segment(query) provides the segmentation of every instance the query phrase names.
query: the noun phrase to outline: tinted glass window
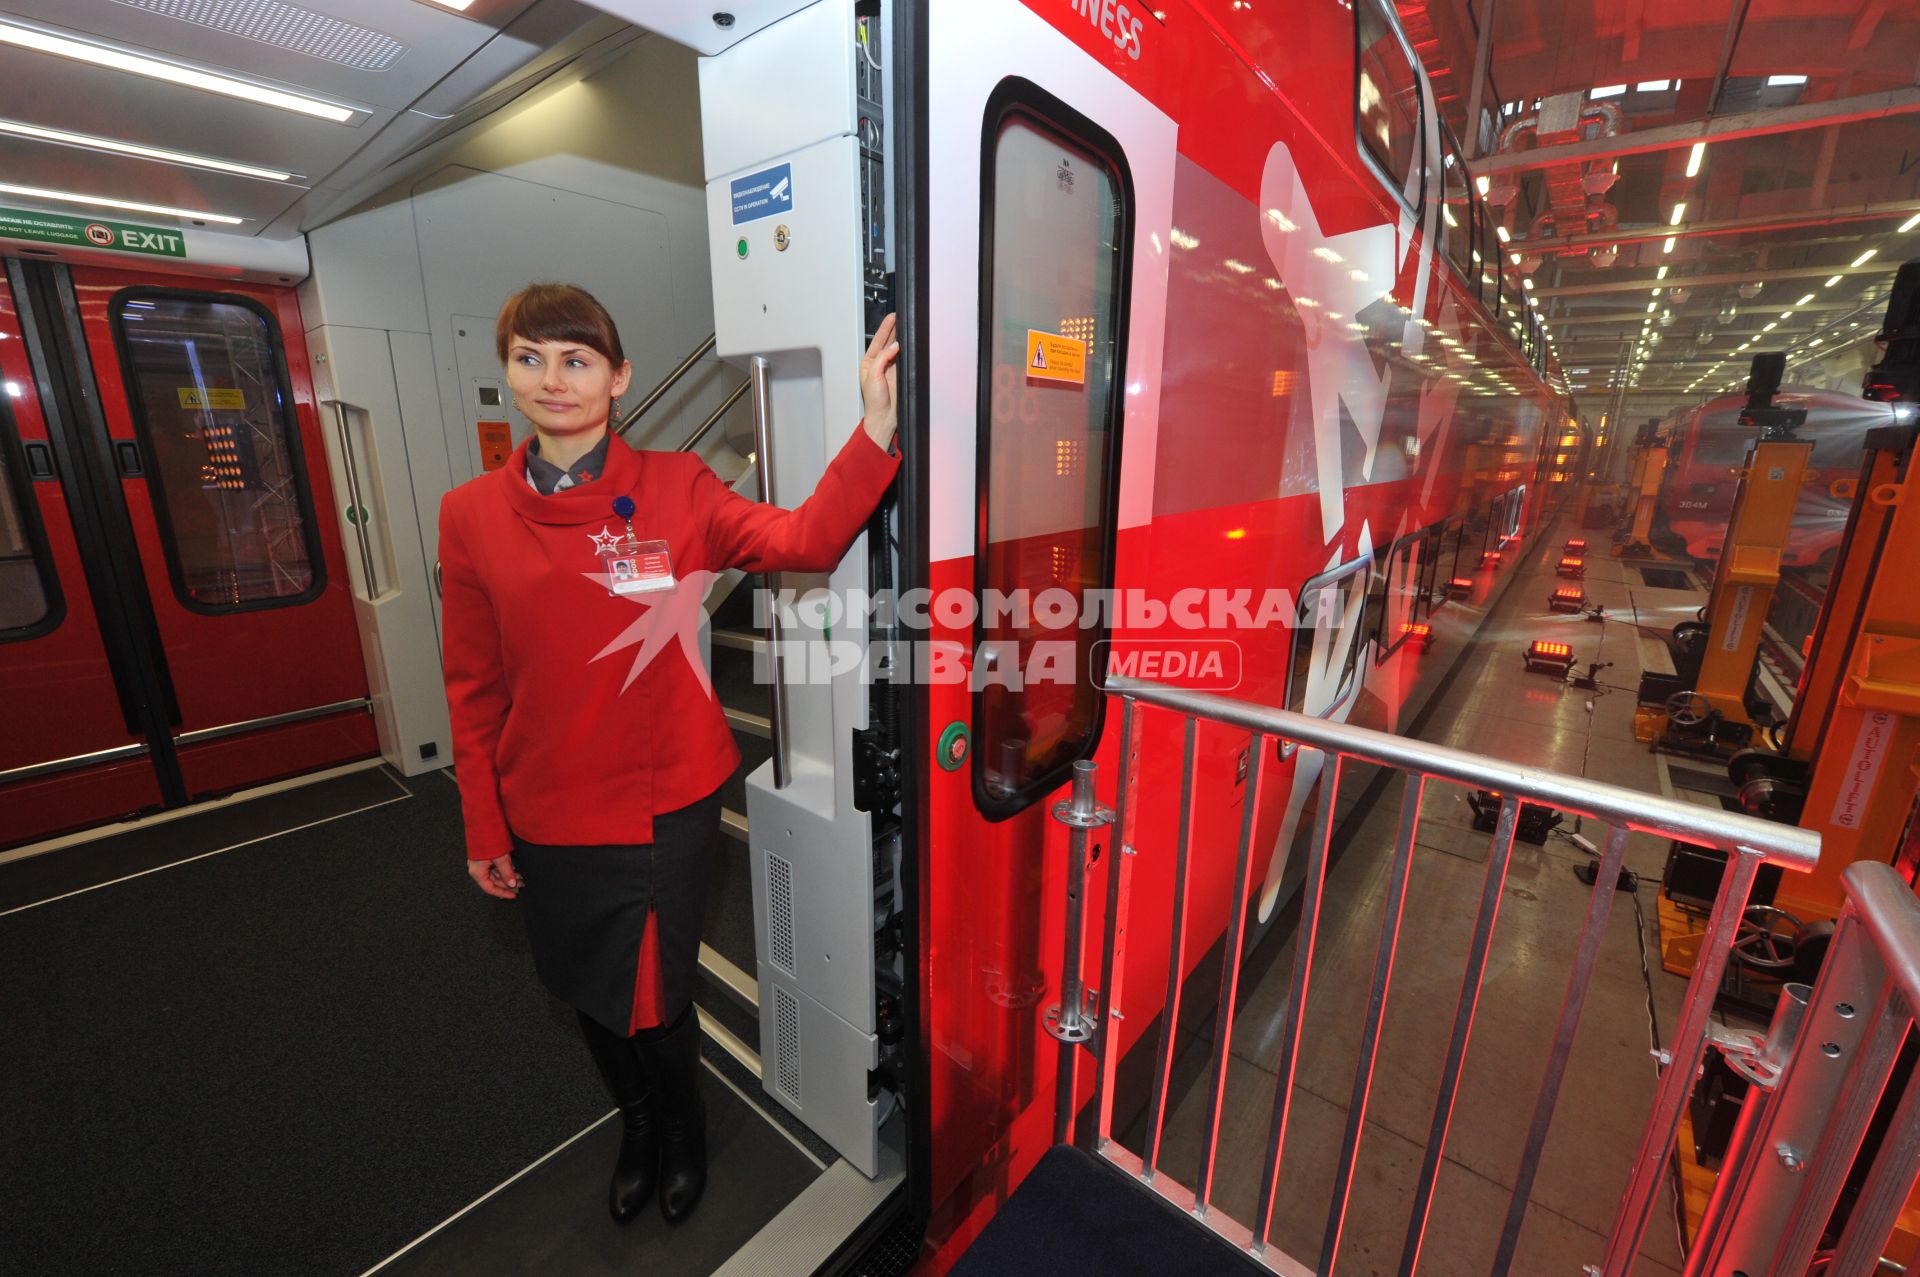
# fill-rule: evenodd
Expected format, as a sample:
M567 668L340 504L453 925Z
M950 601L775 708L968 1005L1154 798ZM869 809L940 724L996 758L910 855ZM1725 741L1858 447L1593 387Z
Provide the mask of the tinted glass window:
M1357 84L1356 123L1360 141L1388 178L1389 185L1417 207L1419 200L1419 168L1422 147L1420 131L1421 109L1418 75L1406 49L1378 0L1359 0L1355 6L1359 45Z
M152 294L124 296L113 309L124 358L128 393L140 431L175 586L183 601L203 611L254 607L311 597L318 563L292 405L284 394L275 332L264 312L237 300Z
M1125 182L1116 153L1075 136L1024 106L1007 108L989 139L990 206L983 297L981 424L977 460L984 514L976 582L985 596L1040 600L1047 590L1074 595L1082 617L1094 606L1087 593L1110 588L1113 486L1122 375L1123 265L1128 238ZM978 629L976 793L985 810L1011 811L1040 795L1095 738L1102 696L1090 669L1094 645L1105 637L1101 628L1043 625L1044 610L1036 605L1025 618L1017 610L984 609ZM1072 679L1028 677L1017 688L992 679L993 671L1031 670L1058 656Z
M1442 230L1447 256L1461 276L1471 286L1474 281L1475 242L1473 221L1474 203L1471 197L1471 184L1464 164L1450 138L1445 142L1442 189Z
M0 405L0 640L27 637L48 618L54 606L50 566L38 550L33 508L27 477L19 470L18 445L4 405Z

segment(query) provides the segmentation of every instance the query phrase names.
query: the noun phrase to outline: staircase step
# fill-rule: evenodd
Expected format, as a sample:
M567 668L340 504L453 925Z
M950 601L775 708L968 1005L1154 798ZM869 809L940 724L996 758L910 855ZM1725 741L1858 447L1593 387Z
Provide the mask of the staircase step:
M771 722L768 716L747 710L723 706L723 712L728 723L734 730L765 739L771 739Z

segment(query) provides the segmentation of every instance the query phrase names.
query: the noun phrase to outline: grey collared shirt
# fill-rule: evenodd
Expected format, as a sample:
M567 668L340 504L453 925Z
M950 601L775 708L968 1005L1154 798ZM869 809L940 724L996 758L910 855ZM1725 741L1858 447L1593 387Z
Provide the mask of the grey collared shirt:
M611 437L609 433L593 448L564 471L540 456L538 436L529 440L526 455L526 476L530 486L540 495L550 495L592 481L604 472Z

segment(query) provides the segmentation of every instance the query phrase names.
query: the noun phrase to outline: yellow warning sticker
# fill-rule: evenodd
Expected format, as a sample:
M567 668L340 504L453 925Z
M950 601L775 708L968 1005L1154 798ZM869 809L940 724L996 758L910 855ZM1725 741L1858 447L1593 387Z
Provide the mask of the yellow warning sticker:
M1026 375L1029 380L1080 386L1085 385L1087 344L1083 341L1061 335L1029 329L1027 335Z
M236 388L214 388L193 386L176 388L180 407L189 410L244 410L246 406L243 390Z

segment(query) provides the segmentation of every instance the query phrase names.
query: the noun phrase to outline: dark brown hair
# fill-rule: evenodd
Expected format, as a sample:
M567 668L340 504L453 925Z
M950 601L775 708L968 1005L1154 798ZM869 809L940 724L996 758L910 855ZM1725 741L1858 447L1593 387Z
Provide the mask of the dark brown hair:
M505 364L512 339L518 337L531 342L569 342L597 351L617 369L626 360L615 324L607 310L589 293L575 285L559 283L533 283L510 296L503 306L496 323L496 346L499 359Z

